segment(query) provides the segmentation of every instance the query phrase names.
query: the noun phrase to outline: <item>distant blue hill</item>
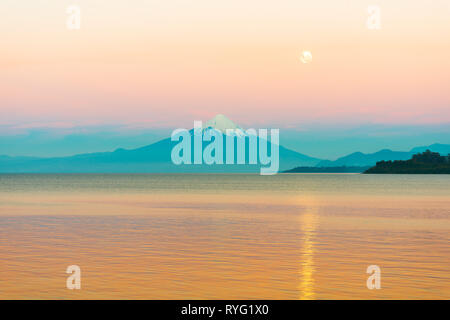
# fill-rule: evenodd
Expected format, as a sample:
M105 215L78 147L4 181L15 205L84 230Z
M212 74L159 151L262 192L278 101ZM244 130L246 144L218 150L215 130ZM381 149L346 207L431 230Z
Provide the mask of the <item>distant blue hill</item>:
M176 165L172 163L171 156L172 149L177 143L168 138L146 146L134 149L117 149L111 152L88 153L65 157L38 158L34 157L12 157L0 154L0 173L136 173L209 172L260 172L261 164L251 165L216 165L209 165L187 164ZM370 154L364 154L359 151L333 161L314 158L283 147L279 145L279 172L299 167L367 167L374 166L378 161L399 160L405 160L410 159L412 155L429 149L434 152L438 152L442 155L450 154L450 144L434 144L430 146L417 147L407 152L383 150ZM228 129L242 129L223 115L218 115L204 124L203 130L218 130L222 136L224 148L227 145L224 133ZM246 163L248 163L249 145L247 136L246 151ZM191 142L192 148L191 152L193 155L192 129L191 132ZM204 142L203 148L210 143ZM270 142L267 149L270 150ZM235 159L237 153L235 147Z
M91 153L65 157L42 158L30 157L18 157L0 156L0 173L148 173L195 172L259 172L261 165L254 165L174 165L171 161L171 150L176 143L167 138L153 144L132 150L118 149L112 152ZM401 160L409 160L413 155L428 149L434 152L438 152L442 155L450 154L450 145L444 144L432 144L434 145L417 147L405 152L385 149L371 154L356 152L340 158L334 161L316 159L280 146L280 172L298 167L361 167L374 166L378 161Z
M450 145L448 144L436 144L438 143L428 146L424 146L413 148L410 152L410 153L415 154L424 152L427 150L429 150L433 152L437 152L441 154L442 155L446 155L450 154Z
M253 165L197 165L173 164L171 160L171 154L172 148L179 142L174 142L168 138L153 144L132 150L118 149L112 152L108 152L81 154L68 157L38 158L0 156L0 173L141 173L204 172L260 172L261 164ZM279 148L280 164L279 171L287 170L300 165L305 166L314 166L322 160L313 158L280 146ZM248 160L248 142L246 152ZM225 136L222 135L225 147ZM204 142L203 147L209 144ZM268 147L270 151L270 143Z
M405 152L399 151L393 151L388 149L384 149L380 151L373 153L369 154L365 154L360 152L356 152L343 157L337 159L333 161L327 160L320 161L317 165L317 167L328 167L351 166L374 166L378 161L401 160L406 160L410 159L413 155L418 153L423 152L428 149L433 152L437 152L443 155L450 154L450 145L446 144L432 144L434 145L427 146L417 147Z

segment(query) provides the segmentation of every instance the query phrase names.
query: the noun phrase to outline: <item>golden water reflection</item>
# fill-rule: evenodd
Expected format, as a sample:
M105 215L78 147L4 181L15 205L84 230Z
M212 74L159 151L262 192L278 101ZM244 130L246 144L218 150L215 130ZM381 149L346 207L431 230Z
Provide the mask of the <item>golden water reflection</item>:
M378 177L363 175L297 175L262 177L255 175L234 175L174 176L158 175L140 176L118 175L95 176L87 175L25 175L5 177L0 175L0 299L336 299L450 299L450 197L450 178L439 176L396 176ZM82 290L66 290L67 265L80 265L82 272ZM382 273L382 290L368 290L366 268L371 264L380 265Z
M301 235L302 235L301 243L300 268L299 299L308 299L310 300L315 298L314 291L314 275L315 271L314 258L314 238L318 222L318 208L316 203L316 199L309 197L302 197L301 202L306 208L305 212L299 218Z

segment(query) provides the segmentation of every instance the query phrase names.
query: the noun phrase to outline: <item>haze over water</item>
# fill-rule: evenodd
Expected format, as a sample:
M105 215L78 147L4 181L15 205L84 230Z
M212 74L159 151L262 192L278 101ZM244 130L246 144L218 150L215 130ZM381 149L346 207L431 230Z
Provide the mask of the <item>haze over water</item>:
M128 174L104 175L0 175L0 298L20 298L45 299L57 298L193 299L417 299L450 298L450 179L444 175L283 174L268 176L236 174L198 175L132 175ZM81 290L66 290L66 267L77 264L81 269ZM368 265L378 265L381 269L381 290L369 290L366 286Z

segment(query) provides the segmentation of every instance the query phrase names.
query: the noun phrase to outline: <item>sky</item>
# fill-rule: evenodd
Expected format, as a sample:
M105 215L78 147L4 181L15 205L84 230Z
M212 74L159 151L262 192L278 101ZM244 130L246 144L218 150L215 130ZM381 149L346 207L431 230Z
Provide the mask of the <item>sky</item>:
M372 128L391 127L392 139L409 136L403 147L419 142L450 142L448 131L444 135L441 128L450 123L450 0L349 0L345 1L323 0L310 1L292 0L229 0L225 1L209 0L136 0L132 1L96 0L1 0L0 11L5 13L0 20L0 140L4 142L0 152L8 154L5 145L21 141L10 138L19 131L27 130L28 134L42 130L64 136L65 129L88 128L94 132L114 131L113 136L136 137L134 129L161 130L192 126L194 120L207 120L217 114L224 114L243 127L276 128L290 132L308 132L327 137L331 141L336 132L351 132L352 128L360 128L360 137L370 135ZM76 4L81 10L80 30L69 30L66 25L68 17L67 6ZM368 8L372 4L380 7L380 30L367 28ZM303 64L300 58L303 51L311 52L313 61ZM373 149L379 146L368 138L369 147ZM149 133L149 141L159 134Z

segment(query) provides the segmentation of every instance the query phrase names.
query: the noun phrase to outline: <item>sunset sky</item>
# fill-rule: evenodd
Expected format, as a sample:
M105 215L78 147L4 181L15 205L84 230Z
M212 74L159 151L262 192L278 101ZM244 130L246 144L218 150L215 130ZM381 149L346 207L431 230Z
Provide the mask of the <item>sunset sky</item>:
M326 124L444 125L450 122L450 0L389 0L365 1L235 0L169 0L163 1L141 0L128 1L104 0L2 0L0 26L0 125L12 128L95 126L124 124L160 128L190 127L195 119L207 120L220 112L243 126L301 129L314 123ZM81 30L70 30L66 28L67 7L73 3L81 8ZM381 30L369 30L366 25L369 5L378 5L381 10ZM303 50L312 52L313 61L305 65L299 60Z

